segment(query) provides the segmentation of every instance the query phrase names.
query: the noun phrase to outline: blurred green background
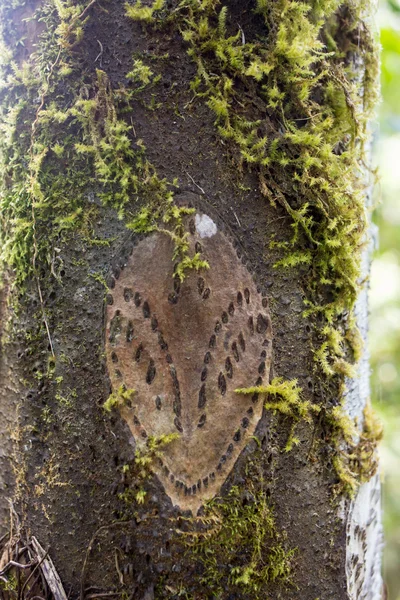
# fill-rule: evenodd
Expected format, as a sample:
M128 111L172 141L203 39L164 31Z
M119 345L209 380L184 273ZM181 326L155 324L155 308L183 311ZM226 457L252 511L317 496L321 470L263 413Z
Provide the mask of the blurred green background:
M400 0L381 0L378 15L378 23L381 33L382 55L382 101L379 112L379 132L376 138L374 150L375 162L378 166L380 179L376 191L376 196L380 203L375 212L374 221L379 225L379 248L376 252L371 274L370 305L371 309L370 332L370 344L372 375L372 394L374 405L384 422L385 436L381 449L384 481L383 492L385 537L386 541L384 555L384 578L388 588L390 600L400 600L400 368Z

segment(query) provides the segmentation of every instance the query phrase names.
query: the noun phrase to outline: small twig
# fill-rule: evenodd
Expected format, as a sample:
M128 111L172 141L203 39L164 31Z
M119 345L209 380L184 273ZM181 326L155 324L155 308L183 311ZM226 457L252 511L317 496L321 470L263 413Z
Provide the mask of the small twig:
M133 132L136 139L137 136L133 121L132 116L130 118Z
M120 569L119 565L118 556L118 552L116 548L115 551L115 563L116 571L117 571L120 583L123 585L125 584L123 574Z
M36 562L34 563L23 564L12 560L7 563L7 564L4 568L0 573L0 576L4 575L10 568L14 567L20 569L27 569L33 567Z
M100 47L100 51L96 58L94 62L98 62L97 61L100 57L100 69L102 66L102 60L103 50L103 46L99 39L97 41Z
M130 524L130 521L118 521L107 525L101 526L93 535L91 539L87 548L85 557L84 562L82 567L80 585L80 600L84 600L85 596L85 591L84 586L89 558L95 541L100 533L113 527L126 526Z
M241 224L237 215L235 211L234 212L231 206L231 209L234 215L239 226L240 228L241 226Z
M241 37L242 45L245 45L246 44L245 35L243 29L239 23L238 25L239 29L241 33Z
M78 15L72 20L68 28L68 33L70 33L73 27L76 22L84 17L86 13L90 8L97 0L91 0L91 1L85 9Z
M201 191L204 196L205 194L205 193L204 189L197 184L193 178L189 173L185 171L185 172L190 179L197 188Z
M25 590L27 586L27 585L32 578L36 571L38 570L45 559L47 555L47 552L44 557L40 560L37 563L33 570L28 577L26 581L25 581L21 591L21 595L23 598L23 593Z

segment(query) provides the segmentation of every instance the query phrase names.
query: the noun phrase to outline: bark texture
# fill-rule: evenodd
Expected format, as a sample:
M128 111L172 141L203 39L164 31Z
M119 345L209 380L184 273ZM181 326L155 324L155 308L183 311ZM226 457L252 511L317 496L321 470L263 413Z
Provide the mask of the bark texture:
M10 527L7 515L13 469L19 474L13 491L15 515L6 554L10 557L16 537L35 538L48 551L69 598L82 598L110 592L140 600L159 598L286 598L306 600L379 599L381 594L379 492L377 475L359 487L352 501L345 492L348 482L335 465L352 438L337 415L348 361L354 359L349 330L351 301L327 322L325 313L304 314L311 286L324 307L338 297L335 284L316 281L319 261L297 260L293 269L275 266L293 251L286 246L302 217L300 201L313 187L302 182L297 195L282 160L278 177L242 158L234 141L219 136L212 107L193 86L199 67L173 19L175 3L160 3L162 25L152 22L152 3L147 3L148 18L127 18L125 3L111 0L82 6L60 2L7 3L2 12L4 42L18 64L5 62L6 83L2 92L2 128L12 139L3 144L4 239L8 245L3 258L11 270L12 290L2 289L10 307L9 340L4 339L0 378L0 461L0 517L3 531ZM268 44L261 20L263 2L231 2L215 3L215 26L223 39L233 36L239 46ZM255 123L259 135L285 136L285 118L259 95L249 74L233 83L240 89L231 110ZM349 19L348 6L338 4L321 36L328 47L327 32L333 34L346 66L365 74L367 57L353 56L354 29L347 33L341 26ZM366 364L362 363L343 414L364 421ZM343 337L342 347L325 371L315 357L333 323ZM321 244L301 232L302 256L313 256ZM17 450L12 450L6 436L19 408ZM375 445L366 458L353 455L351 462L371 472ZM334 156L346 151L352 132L343 130ZM314 89L316 106L325 102ZM33 16L25 26L20 15ZM358 311L367 310L362 298Z

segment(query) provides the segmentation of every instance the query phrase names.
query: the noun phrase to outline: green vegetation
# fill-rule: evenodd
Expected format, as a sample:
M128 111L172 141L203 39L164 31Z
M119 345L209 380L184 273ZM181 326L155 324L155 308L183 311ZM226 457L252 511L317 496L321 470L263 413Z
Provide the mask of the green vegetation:
M285 450L290 451L294 445L301 443L294 434L297 423L301 420L311 423L313 414L317 414L322 410L318 405L314 405L309 402L301 398L301 389L297 384L297 380L285 381L281 378L275 378L269 385L263 386L258 386L241 389L236 389L235 392L241 394L260 394L268 398L264 405L266 409L272 410L275 414L277 412L285 416L290 418L292 422ZM269 399L272 396L274 400Z
M132 389L126 389L124 385L121 385L117 391L112 393L102 406L106 412L111 412L115 408L126 405L126 404L130 403L136 392Z
M266 597L269 583L278 582L285 587L291 584L292 566L295 550L285 548L284 537L277 532L273 512L262 487L256 488L254 482L249 481L245 491L233 486L225 498L213 498L205 507L203 515L190 520L190 532L180 531L194 559L198 559L203 566L204 570L200 582L206 585L214 597L218 598L228 584L230 589L240 589L256 600Z
M171 21L180 30L190 56L197 66L197 74L191 85L195 95L205 101L216 117L215 124L222 138L233 142L240 154L240 161L258 172L261 192L274 205L279 204L292 219L293 236L291 240L274 240L271 245L286 248L286 256L275 266L294 267L309 265L307 315L323 315L330 332L337 317L352 310L358 291L361 253L366 240L367 219L364 204L365 181L364 144L367 139L367 123L376 100L377 51L375 39L353 3L330 0L319 2L277 1L257 0L255 12L260 25L252 41L247 41L241 28L230 23L228 9L221 0L182 0L171 10L158 1L145 8L138 2L126 6L127 16L159 26ZM352 371L343 357L349 351L345 332L336 327L334 344L326 327L321 327L322 344L316 355L325 372L348 375ZM346 12L346 50L339 48L332 35L333 18L340 23L342 12ZM363 86L359 85L349 57L353 52L363 61ZM352 35L360 29L363 35ZM255 111L256 100L261 109Z

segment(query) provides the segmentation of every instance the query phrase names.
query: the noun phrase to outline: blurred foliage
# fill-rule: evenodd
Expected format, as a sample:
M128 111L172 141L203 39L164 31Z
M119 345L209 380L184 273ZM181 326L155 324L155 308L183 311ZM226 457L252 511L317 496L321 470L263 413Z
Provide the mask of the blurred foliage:
M382 460L384 480L383 494L385 535L386 541L384 555L384 578L388 587L390 600L400 600L400 409L400 180L400 0L381 0L378 17L381 33L382 55L382 100L379 117L380 126L375 145L375 161L379 167L380 179L377 189L379 203L374 219L379 227L379 245L372 268L370 298L371 302L370 345L372 373L372 394L374 403L384 423L385 437L382 446Z

